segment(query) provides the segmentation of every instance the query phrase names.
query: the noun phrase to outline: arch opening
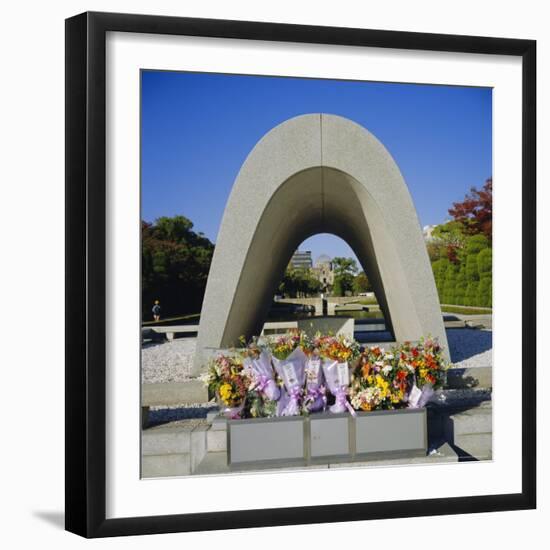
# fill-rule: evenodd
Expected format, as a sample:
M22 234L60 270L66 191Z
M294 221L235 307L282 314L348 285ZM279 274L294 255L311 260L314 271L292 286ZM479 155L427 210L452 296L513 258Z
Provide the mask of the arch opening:
M269 309L263 334L279 333L280 329L274 328L268 323L275 322L292 322L301 321L303 326L314 332L324 326L334 326L333 330L338 330L337 318L344 322L348 318L354 319L355 338L362 343L383 342L393 342L395 338L388 326L371 281L372 277L370 265L362 265L355 252L346 241L332 233L318 233L302 242L293 254L275 291L275 295ZM328 317L324 322L319 317Z
M362 197L356 192L360 189L351 176L340 171L324 167L315 167L300 172L292 176L279 187L266 206L258 223L244 262L237 289L229 311L227 323L220 343L222 347L235 345L241 336L249 338L260 333L279 283L292 256L300 243L317 233L330 233L344 240L354 252L372 284L390 331L394 337L392 319L369 224L362 212L365 201L373 201L369 196ZM387 247L390 239L383 235L383 227L378 227L380 243ZM374 212L375 218L381 224L381 214L376 212L376 204L369 204L370 210ZM401 269L398 258L393 270ZM329 193L322 188L326 186L330 188Z

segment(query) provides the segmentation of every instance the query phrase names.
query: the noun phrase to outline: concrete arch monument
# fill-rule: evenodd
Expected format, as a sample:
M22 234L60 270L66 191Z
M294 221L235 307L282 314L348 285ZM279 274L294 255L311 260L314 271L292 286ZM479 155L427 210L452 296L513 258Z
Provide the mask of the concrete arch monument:
M416 211L404 180L394 160L382 144L363 127L345 118L326 114L308 114L288 120L271 130L258 142L245 161L236 179L225 209L209 274L200 322L194 371L199 372L207 350L235 345L242 334L248 337L260 333L276 288L294 251L303 240L317 233L332 233L342 238L351 246L372 283L387 322L397 341L416 340L423 335L436 336L447 350L447 342L436 288Z

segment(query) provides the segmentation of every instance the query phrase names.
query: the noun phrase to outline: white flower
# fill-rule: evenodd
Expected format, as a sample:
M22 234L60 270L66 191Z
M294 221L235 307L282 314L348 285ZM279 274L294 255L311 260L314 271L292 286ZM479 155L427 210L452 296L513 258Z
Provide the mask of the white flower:
M382 368L382 371L384 375L388 375L392 370L392 366L391 365L387 365Z

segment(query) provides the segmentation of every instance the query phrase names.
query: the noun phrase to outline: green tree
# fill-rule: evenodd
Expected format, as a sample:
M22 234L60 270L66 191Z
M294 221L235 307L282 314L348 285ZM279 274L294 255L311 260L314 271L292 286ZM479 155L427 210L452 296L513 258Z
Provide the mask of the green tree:
M426 243L426 246L429 258L432 263L438 260L442 257L446 256L446 251L444 247L438 242L434 240Z
M296 297L297 289L297 284L295 274L290 264L289 264L284 272L283 277L279 285L278 289L280 294L286 297Z
M334 280L333 293L338 296L345 296L347 292L352 292L355 275L357 273L358 269L356 261L351 258L337 257L333 259Z
M202 234L193 231L193 223L185 216L159 217L154 223L142 222L142 315L144 320L150 320L153 300L161 301L162 316L199 312L202 304L208 274L215 245Z
M460 222L456 221L452 221L436 226L432 233L432 239L430 246L437 249L440 258L446 257L450 261L455 264L459 264L459 257L465 243L466 237L464 225Z
M295 269L289 264L286 269L283 278L278 287L278 291L285 296L290 297L305 297L315 295L319 293L321 288L321 282L311 275L310 269Z
M488 179L482 190L472 189L462 203L454 203L449 212L454 219L438 226L432 231L432 239L426 244L434 275L434 279L441 302L460 305L487 306L492 305L492 251L490 247L492 234L492 180Z
M471 235L480 234L484 234L490 242L492 239L492 178L488 178L481 190L472 187L469 193L462 202L453 203L453 207L448 210L449 214L457 221L463 224L467 234Z
M358 294L372 291L372 286L364 271L360 271L355 277L353 283L353 290L355 294Z

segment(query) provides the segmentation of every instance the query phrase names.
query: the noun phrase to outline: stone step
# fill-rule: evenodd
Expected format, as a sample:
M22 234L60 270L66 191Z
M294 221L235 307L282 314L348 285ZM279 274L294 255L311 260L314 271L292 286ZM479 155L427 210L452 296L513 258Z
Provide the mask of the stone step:
M203 459L194 472L195 475L207 475L228 473L231 471L227 463L227 452L208 452Z
M193 472L203 459L207 451L207 433L210 427L204 421L196 420L187 420L174 422L151 428L142 431L142 477L161 477L187 475Z
M455 441L458 436L470 434L488 434L492 433L492 409L485 407L478 407L463 412L452 415L447 419L446 432L449 437L454 437Z
M175 427L170 425L166 425L144 430L142 433L142 456L155 455L191 453L191 435L195 426L191 425L187 425Z
M169 407L190 404L204 403L208 402L208 391L202 380L196 379L191 379L184 382L156 383L148 383L142 384L142 407L160 406Z
M227 419L218 415L210 420L209 422L211 425L211 429L215 431L226 431L227 429Z
M215 430L213 427L208 430L207 435L207 452L225 452L227 449L227 431L222 429Z
M465 328L466 324L464 320L456 319L458 320L444 320L444 327L447 328Z
M207 441L206 439L208 431L208 426L203 424L196 427L191 434L191 472L195 471L195 470L203 459L207 452Z
M411 465L425 464L446 463L456 463L459 459L457 452L446 442L444 442L436 448L430 450L427 456L413 457L406 457L378 459L371 459L367 461L343 462L330 462L329 468L334 469L352 467L379 466L388 466Z
M458 455L461 460L467 459L484 460L492 460L492 434L468 434L460 435L456 438L453 446Z
M441 445L433 452L427 456L421 457L405 457L393 459L373 460L357 462L344 462L340 463L334 462L304 466L286 466L282 463L277 469L271 466L259 465L253 466L249 465L239 468L239 471L252 471L264 469L290 470L295 469L305 469L310 470L314 469L335 468L360 467L373 466L388 466L416 464L453 463L459 461L459 456L453 447L446 442ZM227 473L237 470L230 469L227 463L227 452L208 452L202 461L193 472L194 475L209 475Z
M168 477L189 475L191 472L191 456L189 452L182 454L175 454L153 455L143 456L141 463L141 478L151 478Z
M456 452L453 448L448 442L445 442L437 448L429 450L426 463L430 463L430 461L437 462L458 462L458 456Z

